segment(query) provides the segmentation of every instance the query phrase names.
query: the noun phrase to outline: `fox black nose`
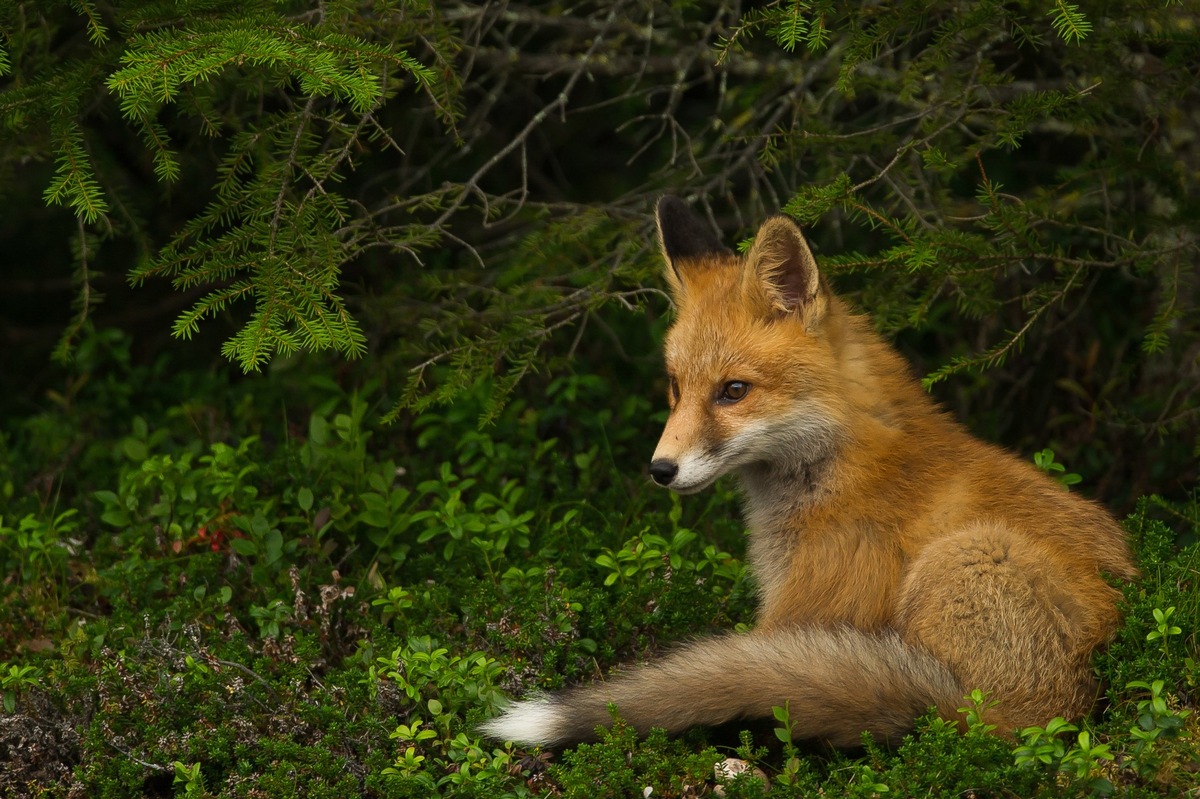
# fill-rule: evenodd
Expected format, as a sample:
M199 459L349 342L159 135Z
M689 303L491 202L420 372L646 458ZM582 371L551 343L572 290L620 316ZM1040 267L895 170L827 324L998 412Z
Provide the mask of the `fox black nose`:
M650 464L649 471L652 478L655 482L661 486L669 486L678 472L678 466L674 461L667 459L656 459Z

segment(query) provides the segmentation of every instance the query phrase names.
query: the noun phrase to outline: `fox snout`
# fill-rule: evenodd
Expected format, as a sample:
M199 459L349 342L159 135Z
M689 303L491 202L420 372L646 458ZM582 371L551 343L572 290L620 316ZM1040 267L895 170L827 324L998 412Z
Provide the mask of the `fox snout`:
M649 474L656 484L681 494L691 494L705 489L723 474L727 472L730 465L718 451L702 446L683 448L676 446L665 447L660 444L649 465Z
M711 415L698 403L676 402L649 464L649 475L656 484L681 494L694 494L706 488L737 464L730 461L727 437L715 428Z
M656 484L663 487L667 487L671 484L678 472L678 464L673 460L666 458L653 459L649 467L649 471L650 475Z

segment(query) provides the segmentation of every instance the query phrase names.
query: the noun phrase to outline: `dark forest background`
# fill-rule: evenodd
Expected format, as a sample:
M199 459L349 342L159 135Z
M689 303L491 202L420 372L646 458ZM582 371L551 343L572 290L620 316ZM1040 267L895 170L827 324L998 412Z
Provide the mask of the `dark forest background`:
M39 401L90 330L127 331L139 360L174 351L207 362L219 349L241 369L258 370L298 350L333 350L368 363L403 408L449 398L480 375L494 377L498 399L533 370L545 381L561 369L630 370L655 394L652 327L665 311L650 220L654 198L669 191L696 201L730 243L744 240L765 215L783 209L803 222L834 282L900 344L941 400L984 435L1026 450L1050 444L1092 479L1095 492L1123 505L1149 490L1179 495L1193 486L1198 442L1196 272L1196 9L1173 3L1102 3L1090 8L1029 3L523 4L321 3L6 3L2 10L4 266L0 336L11 411Z

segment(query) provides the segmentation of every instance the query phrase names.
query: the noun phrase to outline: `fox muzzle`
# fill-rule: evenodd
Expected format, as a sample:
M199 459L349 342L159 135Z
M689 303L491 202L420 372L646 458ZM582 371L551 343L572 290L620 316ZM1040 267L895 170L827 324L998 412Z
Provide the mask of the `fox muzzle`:
M658 485L666 487L671 484L678 472L678 466L676 462L672 460L664 458L652 460L649 471L652 478Z

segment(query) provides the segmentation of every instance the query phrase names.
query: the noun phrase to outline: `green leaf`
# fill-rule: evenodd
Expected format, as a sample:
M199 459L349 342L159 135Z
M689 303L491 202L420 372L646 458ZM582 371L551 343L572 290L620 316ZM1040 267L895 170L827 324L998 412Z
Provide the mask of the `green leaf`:
M149 456L149 451L145 442L135 438L127 437L121 441L121 449L126 458L135 462L144 462Z
M321 415L315 413L310 417L309 430L309 438L312 443L318 446L324 446L328 441L328 436L329 426L327 420Z
M243 538L231 538L230 545L233 550L239 554L245 556L252 556L256 554L259 548L255 542L249 539Z
M283 541L281 532L277 529L271 529L267 533L264 539L265 554L267 563L274 563L279 561L282 557Z

